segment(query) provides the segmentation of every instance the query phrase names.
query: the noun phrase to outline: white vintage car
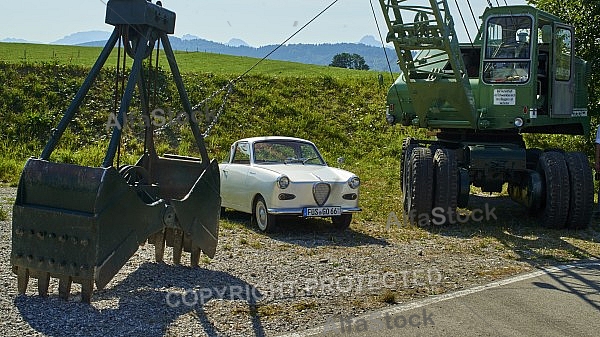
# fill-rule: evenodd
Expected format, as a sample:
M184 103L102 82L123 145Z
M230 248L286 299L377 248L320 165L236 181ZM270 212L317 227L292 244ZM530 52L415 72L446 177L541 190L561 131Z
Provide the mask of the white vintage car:
M290 215L304 217L329 217L337 228L344 229L351 225L352 213L362 211L358 206L360 179L351 172L328 166L313 143L299 138L271 136L240 139L232 145L228 161L220 165L222 207L236 210L252 214L252 218L261 231L270 231L276 224L279 215Z

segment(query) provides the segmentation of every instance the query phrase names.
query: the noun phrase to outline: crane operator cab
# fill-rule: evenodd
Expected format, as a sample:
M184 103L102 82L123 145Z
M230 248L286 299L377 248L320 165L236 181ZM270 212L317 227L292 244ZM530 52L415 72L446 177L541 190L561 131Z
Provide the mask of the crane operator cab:
M572 27L560 22L559 18L527 6L522 6L518 11L513 7L509 12L500 8L488 9L484 15L483 29L480 33L482 43L481 102L488 107L489 112L498 115L514 114L509 107L524 109L523 124L514 126L520 127L522 132L540 132L578 134L588 133L581 121L566 122L565 118L574 118L587 117L587 98L585 92L589 75L587 63L574 55L574 31ZM563 124L559 131L556 127L557 123Z

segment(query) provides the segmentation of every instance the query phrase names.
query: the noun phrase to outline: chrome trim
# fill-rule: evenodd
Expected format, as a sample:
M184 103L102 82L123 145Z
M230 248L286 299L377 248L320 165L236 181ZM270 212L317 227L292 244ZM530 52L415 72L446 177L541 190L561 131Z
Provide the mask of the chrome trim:
M303 208L290 208L276 209L270 208L267 210L269 214L278 215L298 215L302 216L303 212ZM361 208L357 207L355 208L342 208L342 214L355 213L360 212L363 210ZM319 207L317 206L309 206L312 207ZM327 207L329 206L325 206L323 207Z
M331 192L332 186L328 183L323 182L319 182L313 185L313 196L316 203L320 206L326 205L325 204L329 198Z

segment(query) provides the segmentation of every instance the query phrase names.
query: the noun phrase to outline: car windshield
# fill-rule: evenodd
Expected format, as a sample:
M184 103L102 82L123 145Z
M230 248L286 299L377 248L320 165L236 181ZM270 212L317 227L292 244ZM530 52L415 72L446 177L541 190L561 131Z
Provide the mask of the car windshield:
M313 165L326 165L315 146L310 143L295 141L265 141L263 142L258 142L254 144L254 163L259 164L290 164Z

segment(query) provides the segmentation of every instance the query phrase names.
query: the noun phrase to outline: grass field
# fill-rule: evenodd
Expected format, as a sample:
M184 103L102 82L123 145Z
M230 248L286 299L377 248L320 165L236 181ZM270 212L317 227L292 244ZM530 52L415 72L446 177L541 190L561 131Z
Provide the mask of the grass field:
M24 63L54 63L87 67L92 67L102 49L98 47L63 46L55 45L12 43L0 43L0 61L13 64ZM182 72L209 73L227 74L233 77L245 72L257 63L259 59L226 55L197 52L174 51L179 66ZM360 71L290 62L271 60L267 59L252 70L252 74L257 74L290 77L330 76L338 78L368 78L377 76L377 72L369 71ZM115 49L105 65L115 67L117 63L117 50ZM160 57L160 63L167 67L167 62L161 50Z
M429 230L407 227L386 231L386 223L391 212L402 213L399 180L399 159L402 138L409 135L421 138L427 137L425 130L387 125L385 121L385 99L391 76L385 75L387 85L380 85L377 71L358 71L278 61L263 62L238 83L225 105L225 111L206 141L210 156L220 161L225 158L233 141L243 137L266 135L294 136L308 139L316 143L329 163L335 165L338 156L346 158L342 168L352 171L361 177L361 206L364 211L356 216L353 225L354 230L376 236L393 236L400 240L423 240L439 232L451 231L455 235L467 238L483 237L501 244L507 230L538 232L535 218L515 219L507 207L501 221L490 223L472 223L451 229ZM0 44L0 117L3 122L0 134L0 182L15 185L27 158L39 154L99 53L99 48L20 44ZM93 87L52 157L56 161L98 167L105 153L110 133L106 126L113 103L115 60L114 56ZM200 53L177 52L177 57L192 104L200 102L254 65L257 59ZM597 231L592 230L563 233L578 247L564 248L561 244L549 243L557 249L549 251L546 244L540 241L530 248L545 261L552 257L563 260L588 257L579 253L582 246L597 256ZM121 164L133 164L143 151L141 116L139 112L139 99L135 98L131 110L131 123L124 134ZM185 155L195 155L192 136L187 127L177 127L157 137L159 151ZM169 71L161 71L158 76L157 99L152 106L170 112L169 119L182 109ZM562 148L579 150L591 144L583 137L527 137L527 143L546 148ZM202 120L204 111L217 112L225 97L220 93L199 110L201 127L206 128L210 120ZM540 236L559 234L549 230L539 229ZM240 226L224 221L223 226ZM162 59L162 70L168 64Z

